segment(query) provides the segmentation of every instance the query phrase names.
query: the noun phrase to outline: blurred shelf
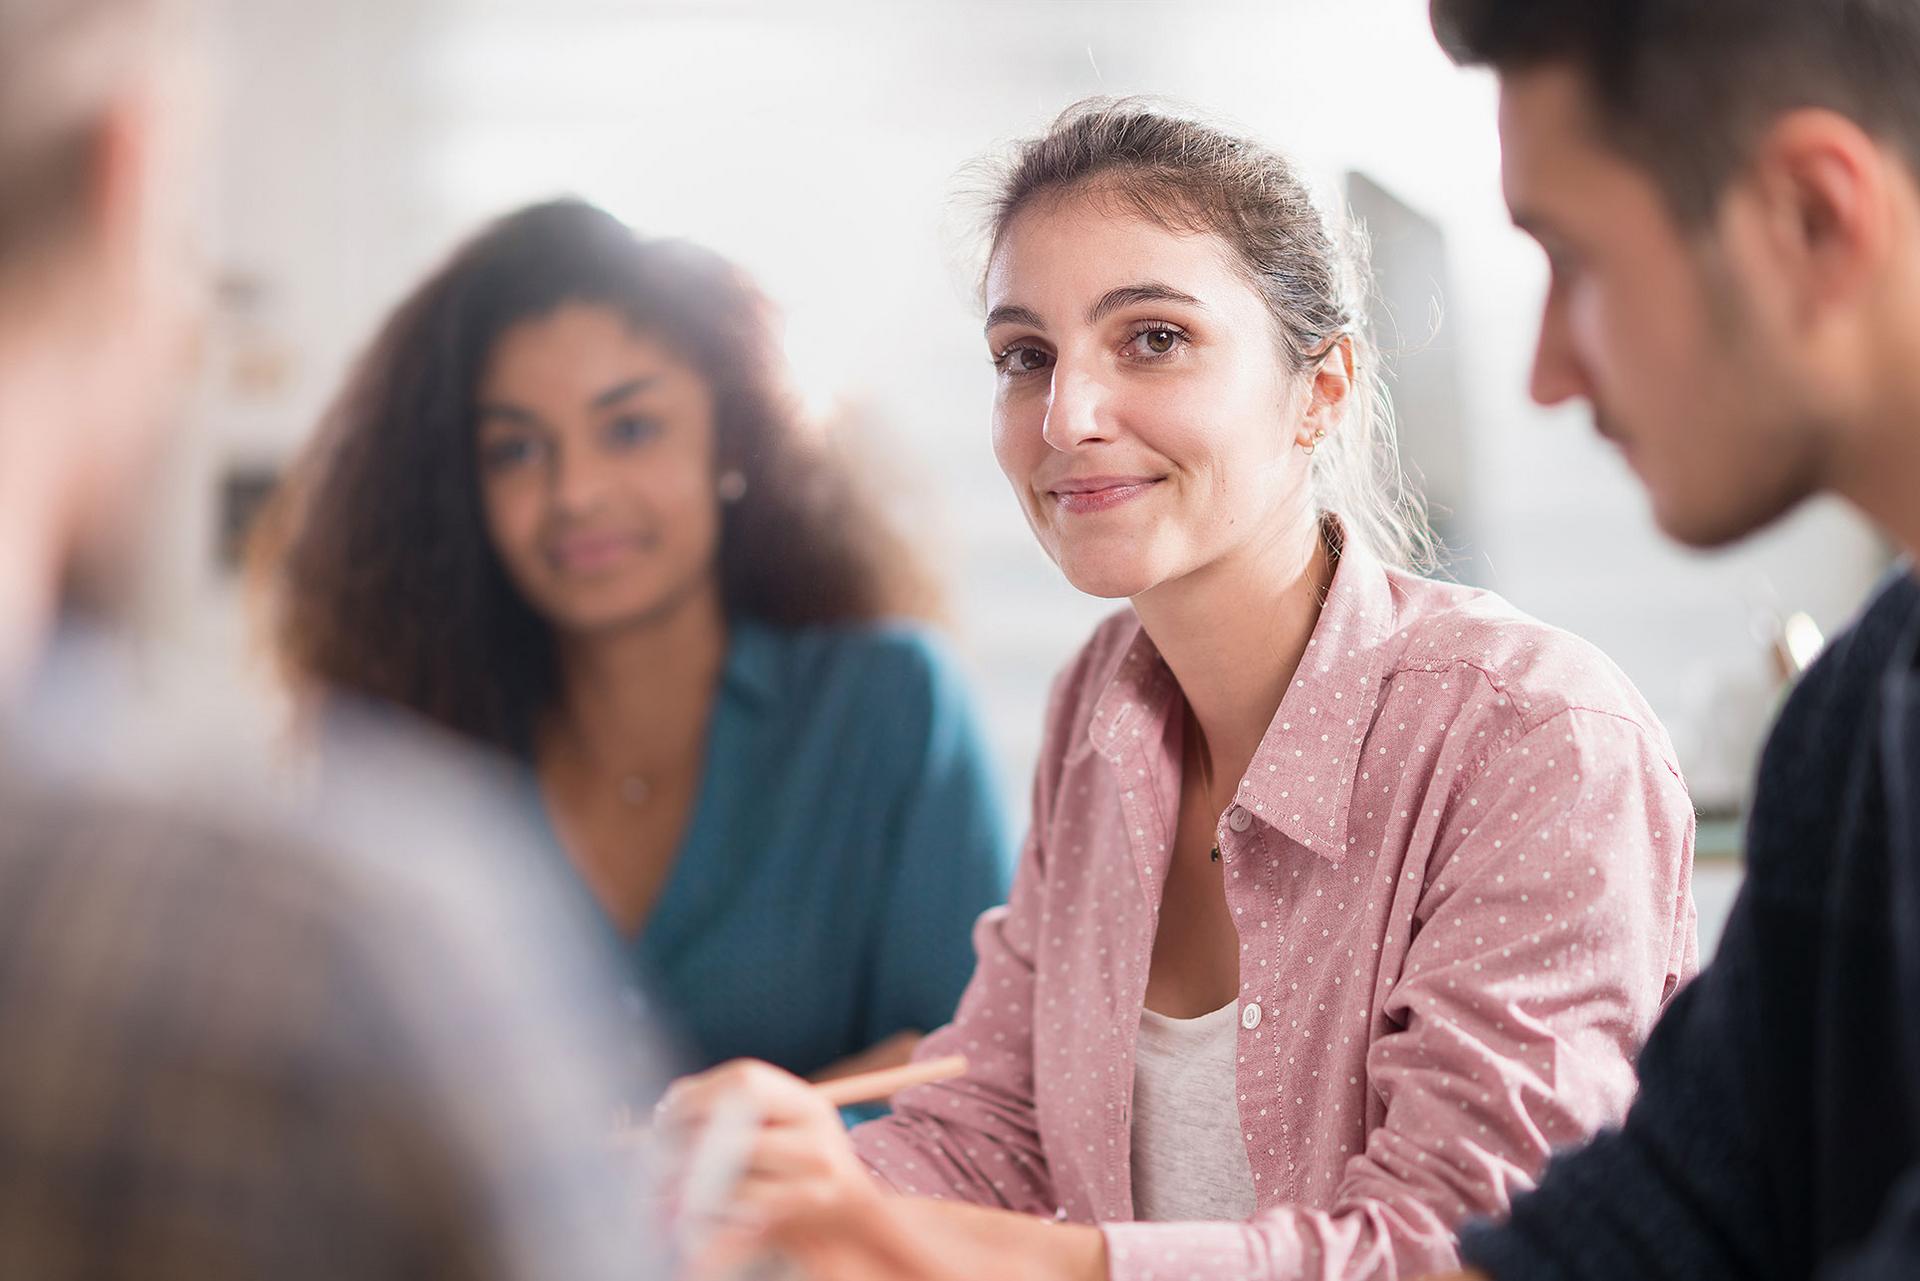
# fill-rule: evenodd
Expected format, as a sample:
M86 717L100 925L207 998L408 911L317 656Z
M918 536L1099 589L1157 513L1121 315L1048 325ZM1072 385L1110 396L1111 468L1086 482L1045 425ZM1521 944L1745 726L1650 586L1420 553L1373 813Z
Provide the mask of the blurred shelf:
M1698 820L1695 844L1695 862L1713 862L1740 863L1744 857L1744 815L1702 814Z

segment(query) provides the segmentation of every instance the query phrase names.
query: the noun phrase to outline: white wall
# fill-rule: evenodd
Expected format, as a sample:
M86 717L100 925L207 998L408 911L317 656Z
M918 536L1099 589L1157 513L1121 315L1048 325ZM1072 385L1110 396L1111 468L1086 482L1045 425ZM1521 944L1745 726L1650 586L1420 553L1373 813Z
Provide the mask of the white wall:
M1507 225L1499 190L1492 84L1452 68L1433 45L1420 5L1393 0L1183 4L986 0L851 6L507 0L226 0L227 92L216 249L220 261L270 282L260 316L220 349L224 359L264 345L290 356L290 374L267 394L239 394L216 372L188 496L172 534L171 616L182 633L229 648L237 634L232 592L204 563L209 478L230 461L280 457L300 440L349 355L411 279L478 219L522 201L572 191L603 202L646 231L696 236L744 262L784 306L803 383L823 401L850 397L884 427L878 459L912 493L958 595L964 636L1015 800L1023 799L1046 679L1109 605L1076 596L1036 551L987 451L986 417L991 381L971 293L961 169L997 143L1034 132L1069 101L1092 92L1169 94L1223 114L1299 157L1328 191L1357 169L1439 224L1450 246L1445 339L1458 354L1478 530L1491 583L1521 606L1593 639L1622 662L1668 722L1703 803L1737 802L1771 703L1756 615L1773 607L1804 608L1829 627L1842 621L1877 573L1882 551L1848 516L1821 509L1731 555L1703 559L1673 550L1653 532L1634 482L1576 412L1539 413L1523 392L1543 271L1531 246Z

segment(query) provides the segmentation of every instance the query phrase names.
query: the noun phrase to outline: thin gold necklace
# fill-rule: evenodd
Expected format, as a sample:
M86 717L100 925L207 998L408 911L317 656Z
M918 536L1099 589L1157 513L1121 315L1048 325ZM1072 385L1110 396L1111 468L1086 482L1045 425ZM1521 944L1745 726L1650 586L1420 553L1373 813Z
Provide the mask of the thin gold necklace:
M1194 736L1195 756L1200 771L1206 803L1210 810L1213 804L1213 780L1209 753L1200 738L1200 732L1197 721L1189 708L1187 714L1189 732ZM1210 846L1210 862L1217 864L1223 860L1217 838Z

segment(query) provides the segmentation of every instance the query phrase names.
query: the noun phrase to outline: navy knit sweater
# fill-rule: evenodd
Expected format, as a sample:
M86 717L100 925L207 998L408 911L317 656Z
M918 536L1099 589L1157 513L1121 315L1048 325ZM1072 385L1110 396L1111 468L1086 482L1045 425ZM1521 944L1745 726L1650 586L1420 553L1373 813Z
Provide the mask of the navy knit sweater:
M1748 877L1713 964L1674 1001L1655 1029L1639 1061L1640 1092L1622 1128L1555 1160L1537 1191L1517 1199L1510 1224L1467 1231L1466 1259L1502 1281L1765 1278L1819 1278L1824 1281L1920 1281L1920 670L1920 585L1904 572L1882 589L1856 626L1836 641L1790 699L1764 753L1750 825Z

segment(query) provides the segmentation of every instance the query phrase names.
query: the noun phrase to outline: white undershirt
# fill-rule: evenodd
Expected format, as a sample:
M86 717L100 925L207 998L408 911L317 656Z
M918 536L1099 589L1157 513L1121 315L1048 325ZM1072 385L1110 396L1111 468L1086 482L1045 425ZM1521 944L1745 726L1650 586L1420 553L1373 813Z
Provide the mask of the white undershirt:
M1174 1019L1143 1008L1136 1051L1131 1132L1132 1182L1135 1218L1144 1221L1248 1220L1257 1208L1252 1175L1240 1125L1237 1097L1238 1001L1197 1019Z

